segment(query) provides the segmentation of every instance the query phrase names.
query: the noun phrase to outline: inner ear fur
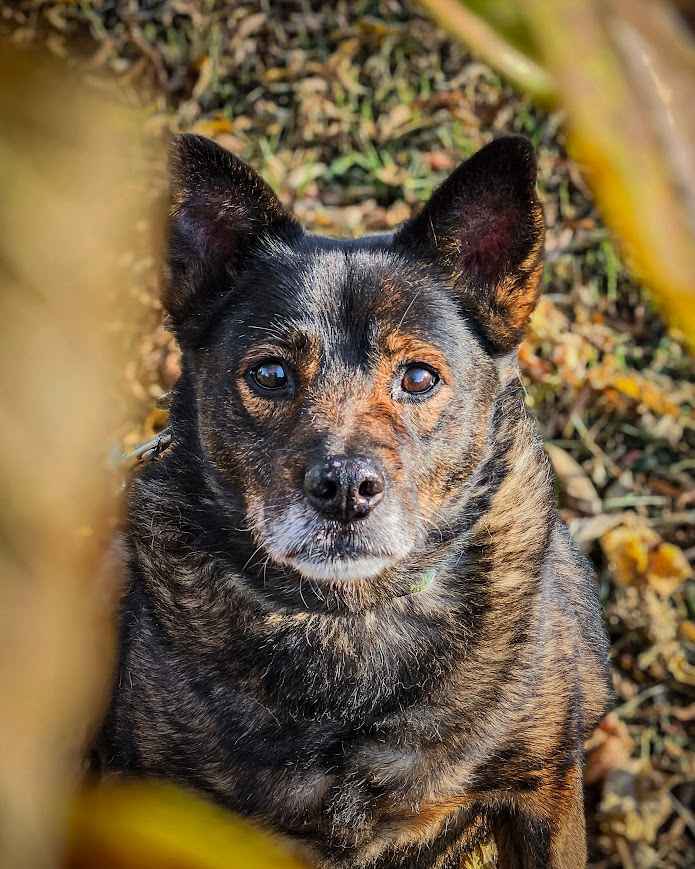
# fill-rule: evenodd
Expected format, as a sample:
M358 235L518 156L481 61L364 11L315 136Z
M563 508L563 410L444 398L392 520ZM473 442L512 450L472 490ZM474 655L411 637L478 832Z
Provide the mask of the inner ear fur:
M538 298L543 265L544 231L543 209L536 193L536 159L531 143L525 137L509 136L494 140L458 167L433 194L420 213L397 232L393 243L410 254L431 259L441 266L450 280L462 310L474 318L495 353L509 353L519 342Z
M273 191L259 175L245 163L212 141L202 136L186 134L172 140L169 163L170 199L167 269L163 300L179 339L194 334L208 318L211 310L230 291L235 272L243 268L244 258L261 237L291 235L301 231L299 225L285 209Z

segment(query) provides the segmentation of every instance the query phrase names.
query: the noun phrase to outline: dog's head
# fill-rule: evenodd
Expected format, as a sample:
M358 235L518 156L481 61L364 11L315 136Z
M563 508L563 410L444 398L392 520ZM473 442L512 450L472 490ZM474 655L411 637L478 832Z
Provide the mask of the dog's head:
M536 302L542 265L543 218L535 190L535 159L528 141L515 137L496 140L460 166L434 194L419 214L393 234L342 242L305 233L261 178L241 161L206 139L183 135L174 145L168 282L164 301L183 349L185 375L193 390L198 435L206 471L221 502L242 511L258 550L286 569L319 582L349 582L379 576L427 545L447 523L467 479L483 454L491 405L499 385L500 362L514 351Z

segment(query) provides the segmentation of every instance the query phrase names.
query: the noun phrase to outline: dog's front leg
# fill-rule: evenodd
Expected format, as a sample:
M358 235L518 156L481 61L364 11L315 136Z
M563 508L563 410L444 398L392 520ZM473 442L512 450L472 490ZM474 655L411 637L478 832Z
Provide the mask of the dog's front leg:
M575 767L569 773L560 787L549 788L531 797L519 800L517 806L497 818L494 824L494 835L498 853L498 864L501 869L577 869L585 869L587 857L581 769Z

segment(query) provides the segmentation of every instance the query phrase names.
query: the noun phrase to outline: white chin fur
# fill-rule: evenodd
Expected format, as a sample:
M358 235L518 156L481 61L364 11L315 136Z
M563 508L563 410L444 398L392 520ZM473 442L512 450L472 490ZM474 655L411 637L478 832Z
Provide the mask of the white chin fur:
M290 565L307 578L319 580L353 580L366 579L376 576L389 566L391 562L387 559L372 557L364 557L353 559L345 558L320 563L294 558L286 560Z

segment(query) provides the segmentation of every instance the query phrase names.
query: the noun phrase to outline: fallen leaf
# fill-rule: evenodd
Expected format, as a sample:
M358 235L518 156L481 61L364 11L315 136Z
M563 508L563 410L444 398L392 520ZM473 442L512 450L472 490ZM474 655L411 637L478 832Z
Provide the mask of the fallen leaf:
M585 775L585 779L588 784L593 784L604 780L612 770L626 766L634 749L634 743L625 724L615 714L609 714L603 719L587 744L587 757Z
M639 402L649 409L657 413L678 416L679 408L661 389L641 376L633 372L629 374L616 375L612 380L612 386L626 396Z
M612 835L619 835L631 842L640 842L653 843L662 824L672 814L672 807L667 790L656 781L648 765L640 760L629 760L626 767L619 767L610 771L606 778L599 813L601 828Z
M694 703L682 708L674 708L673 713L678 720L685 722L695 721L695 703Z
M572 537L582 548L587 549L595 540L599 539L609 531L624 523L627 516L632 515L627 513L602 513L598 515L586 518L579 518L572 521L569 526Z
M649 556L647 568L647 582L660 594L666 596L670 595L678 589L684 580L692 576L693 572L688 561L680 548L672 543L661 543Z
M231 133L234 128L230 119L221 115L217 115L199 121L192 127L192 132L201 135L214 138L224 133Z
M591 480L578 462L565 450L553 444L546 444L545 448L560 484L567 496L581 512L595 514L601 510L601 500Z
M422 154L428 165L433 171L447 171L452 169L455 164L455 160L447 153L440 151L432 151Z
M633 523L610 530L601 537L601 545L610 565L614 577L617 583L624 586L634 585L643 581L649 564L649 549L660 542L659 535L645 524Z

